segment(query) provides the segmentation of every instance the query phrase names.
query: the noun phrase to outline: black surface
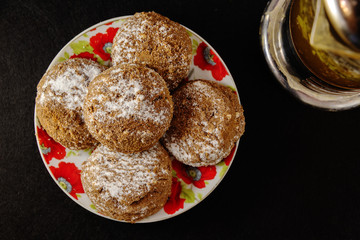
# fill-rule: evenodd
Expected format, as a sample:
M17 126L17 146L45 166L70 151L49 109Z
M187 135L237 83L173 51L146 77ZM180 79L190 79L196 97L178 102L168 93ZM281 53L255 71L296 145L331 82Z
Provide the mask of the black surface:
M78 1L1 1L0 8L0 109L1 114L0 129L0 239L360 239L360 159L359 154L360 108L341 112L329 112L313 108L298 101L281 87L274 78L265 62L261 49L258 35L260 19L267 1L232 0L212 1L143 1L127 0L82 2ZM168 220L149 224L128 224L111 221L97 216L80 207L63 193L49 175L39 155L34 136L33 114L37 83L58 51L76 35L85 29L103 20L147 10L154 10L190 28L208 41L217 51L226 63L237 85L246 116L246 133L241 139L236 159L225 178L211 195L190 211Z

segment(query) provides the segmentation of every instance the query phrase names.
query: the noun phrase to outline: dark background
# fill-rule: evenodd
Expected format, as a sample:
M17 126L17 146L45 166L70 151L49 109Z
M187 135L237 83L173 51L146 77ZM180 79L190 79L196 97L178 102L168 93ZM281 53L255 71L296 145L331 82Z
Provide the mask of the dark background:
M267 0L176 1L102 0L85 2L68 0L56 1L17 0L13 1L1 1L0 8L0 173L0 239L360 239L360 161L359 156L360 108L336 113L313 108L298 101L281 87L270 72L263 56L258 35L261 15L266 5ZM237 155L226 177L210 196L190 211L162 222L135 225L116 222L102 218L85 210L67 197L51 178L44 166L37 148L34 133L34 103L37 83L58 51L70 40L85 29L103 20L147 10L154 10L188 27L204 38L216 49L227 65L236 83L246 116L246 133L241 139Z

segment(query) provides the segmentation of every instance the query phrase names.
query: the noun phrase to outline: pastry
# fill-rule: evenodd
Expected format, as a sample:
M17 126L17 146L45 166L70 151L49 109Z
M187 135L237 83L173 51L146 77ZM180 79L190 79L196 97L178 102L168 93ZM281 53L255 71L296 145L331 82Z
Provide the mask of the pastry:
M179 24L155 12L142 12L137 13L126 20L120 27L114 39L111 54L113 65L128 63L141 64L157 71L164 79L170 91L174 90L183 79L187 77L190 67L192 50L192 46L190 38L185 28Z
M98 63L88 59L78 58L73 58L57 64L50 68L44 75L37 86L36 109L36 115L42 126L53 139L69 149L84 149L94 146L97 142L90 134L85 124L82 111L84 98L87 92L87 86L91 80L106 68Z
M96 208L100 213L115 219L133 223L153 214L160 210L165 204L171 192L172 175L171 170L171 160L168 154L161 144L158 143L150 149L139 153L125 154L109 150L106 146L102 145L96 148L89 158L82 165L81 178L84 190Z
M244 132L245 124L243 109L239 102L237 95L229 88L221 85L215 82L204 80L195 80L187 82L176 90L173 95L174 107L174 116L170 127L162 139L162 142L169 152L178 160L188 165L196 167L203 166L214 165L230 154L231 150Z
M138 152L148 149L156 143L169 127L172 118L173 110L173 104L170 94L162 77L152 69L143 66L131 64L125 64L112 67L98 75L89 85L88 92L85 98L84 111L85 121L91 134L101 143L112 150L127 153Z

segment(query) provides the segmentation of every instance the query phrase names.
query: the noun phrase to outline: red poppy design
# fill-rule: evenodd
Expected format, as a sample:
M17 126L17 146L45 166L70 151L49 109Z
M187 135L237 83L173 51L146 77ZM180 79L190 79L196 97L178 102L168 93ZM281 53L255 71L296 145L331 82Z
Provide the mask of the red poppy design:
M220 59L213 51L210 47L209 47L203 42L201 43L200 43L197 49L196 54L194 58L194 64L203 70L207 70L211 71L212 75L213 76L215 80L220 81L227 75L229 75L225 67L222 63Z
M94 53L98 55L105 61L109 60L112 58L110 56L113 40L119 28L116 28L110 27L107 29L105 34L101 33L98 33L94 36L90 38L90 44L92 48L93 46L94 52Z
M175 177L173 177L172 180L172 185L171 194L169 198L164 207L164 211L169 214L173 214L181 208L182 210L184 207L184 205L185 199L180 198L180 194L182 189L180 181Z
M71 58L83 58L90 59L96 62L97 62L97 60L94 55L94 54L87 52L83 52L78 54L73 54L73 55L69 57Z
M46 131L41 128L37 127L37 132L40 148L46 162L48 165L52 158L55 158L59 160L63 159L66 155L66 151L65 147L53 140L46 132Z
M73 197L78 200L76 193L84 193L84 190L81 181L80 174L81 170L78 169L74 163L60 162L58 168L51 166L49 168L53 175L57 180L60 186Z
M192 183L195 187L199 188L203 188L206 186L205 181L205 180L209 180L213 179L216 175L216 167L214 166L198 167L194 167L183 164L177 160L173 160L172 165L173 163L173 168L176 172L178 177L182 179L186 184L190 184Z
M234 146L231 151L229 155L225 158L224 157L224 162L228 167L230 163L233 158L235 152L236 146Z

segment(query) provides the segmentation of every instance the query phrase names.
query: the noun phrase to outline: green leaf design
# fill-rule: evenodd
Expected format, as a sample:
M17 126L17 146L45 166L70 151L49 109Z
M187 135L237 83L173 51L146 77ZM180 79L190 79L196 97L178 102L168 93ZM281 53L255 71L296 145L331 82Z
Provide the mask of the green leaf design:
M195 199L195 194L192 189L190 186L190 188L186 188L187 184L186 185L183 181L179 181L181 182L182 190L180 194L180 198L181 198L185 199L185 203L194 203L196 198Z
M64 57L60 57L58 60L60 62L67 61L65 60L69 59L69 57L70 57L68 52L64 52Z
M71 150L66 154L66 157L70 157L72 155L77 156L80 154L78 152Z
M89 154L89 157L91 155L94 150L94 148L90 147L92 148L84 149L83 151Z
M48 148L43 145L45 144L41 144L40 147L41 150L46 150Z
M236 89L233 87L228 85L227 87L231 89L232 91L236 92Z
M225 174L228 168L228 167L223 160L222 163L221 161L218 165L217 163L217 166L222 167L219 173L219 177L222 178Z
M193 34L188 30L186 30L186 31L190 38Z
M88 41L81 40L81 41L70 43L70 46L73 50L74 54L79 54L83 52L95 53L93 51L93 47L91 47Z
M124 22L128 19L126 18L124 19L120 19L116 21L112 22L115 23L120 22Z
M70 46L75 54L79 54L84 52L88 52L94 54L94 56L99 64L106 65L108 66L111 63L105 61L101 59L101 57L94 53L94 49L93 48L88 41L81 40L81 41L70 43ZM65 58L61 58L58 60L63 61L69 58L69 55L66 59L66 55Z
M100 57L96 54L94 54L94 56L97 60L98 63L102 65L109 66L110 62L109 61L105 61L100 58L102 57Z
M195 39L192 39L192 54L195 55L199 44Z

